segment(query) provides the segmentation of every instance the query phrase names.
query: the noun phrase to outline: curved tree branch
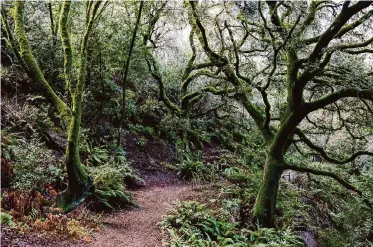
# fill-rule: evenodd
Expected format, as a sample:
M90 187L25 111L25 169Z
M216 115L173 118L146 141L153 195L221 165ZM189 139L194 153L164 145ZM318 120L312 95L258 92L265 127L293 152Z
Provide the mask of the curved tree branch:
M21 56L20 51L15 41L9 25L8 19L7 19L8 17L5 10L3 6L1 6L1 18L2 22L5 27L5 31L7 38L8 43L10 47L11 47L17 58L19 62L23 69L27 72L28 70L27 66L25 62Z
M332 172L328 171L319 170L314 168L297 166L295 165L291 165L287 164L284 168L289 169L300 172L304 172L311 173L311 174L325 176L330 177L337 181L339 183L344 187L349 190L356 192L358 195L363 196L363 192L361 191L350 183L336 174Z
M313 168L296 166L287 164L285 167L287 168L285 169L290 169L295 171L302 172L310 173L316 175L325 176L333 178L335 180L341 185L347 189L352 191L356 193L361 197L362 197L363 202L372 210L373 209L373 205L368 199L364 198L364 193L356 187L346 180L342 178L333 172L320 170Z
M198 37L204 51L209 58L212 63L216 66L222 70L226 77L232 84L236 89L236 98L240 100L243 105L250 115L254 120L260 131L262 132L263 136L268 143L273 139L273 134L269 128L263 128L264 118L262 111L255 106L251 101L248 96L247 91L251 91L251 88L245 88L243 84L241 79L237 77L230 65L228 63L228 59L212 51L212 50L209 46L205 30L199 19L196 9L196 2L189 1L188 15L191 26L196 26Z
M69 126L70 121L72 114L70 109L53 90L50 85L45 78L36 60L31 51L30 47L25 30L24 23L24 2L20 1L16 1L16 7L14 13L15 29L16 37L17 37L20 49L20 55L23 60L28 68L27 72L30 77L42 90L43 95L49 100L60 116L65 126Z
M304 108L305 112L309 113L322 108L330 104L334 103L342 98L353 97L370 100L373 101L373 90L362 90L355 88L350 88L348 89L343 89L336 91L321 98L312 102L304 103Z
M327 161L331 163L338 164L342 165L353 161L357 158L364 155L373 156L373 152L365 151L359 151L353 154L348 158L344 160L338 160L329 156L323 148L315 144L309 139L306 136L300 129L296 129L296 131L295 133L299 136L301 141L302 141L310 148L316 151Z

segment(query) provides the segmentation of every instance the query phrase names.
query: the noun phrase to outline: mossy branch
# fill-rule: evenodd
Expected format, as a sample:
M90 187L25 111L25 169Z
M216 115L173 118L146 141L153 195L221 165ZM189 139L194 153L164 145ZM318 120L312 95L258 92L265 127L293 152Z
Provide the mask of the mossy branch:
M315 111L333 103L334 103L343 98L352 97L364 99L371 100L373 101L373 90L362 90L355 88L349 88L345 89L342 89L329 94L317 100L307 103L305 103L304 107L304 111L308 113Z
M147 62L148 68L152 76L156 81L158 83L160 100L165 104L165 106L178 115L181 115L181 109L170 100L167 95L166 92L163 81L158 68L157 62L149 48L145 48L147 49L146 51L145 58Z
M19 49L15 41L9 25L8 19L7 19L8 17L4 8L5 7L1 7L1 16L2 22L5 28L5 32L7 37L7 40L9 45L12 49L16 56L23 69L27 72L28 70L27 66L21 56L20 53Z
M74 89L72 96L73 108L73 112L77 112L75 111L79 108L81 108L83 91L84 90L86 73L87 69L86 70L87 64L87 52L89 35L90 35L94 21L100 5L102 1L98 1L91 4L94 5L90 8L89 19L86 20L85 28L83 38L80 45L79 63L78 74L78 78L76 87Z
M340 38L345 34L351 31L360 25L373 16L373 10L368 11L368 12L358 19L350 24L348 24L342 27L338 33L336 34L334 38ZM304 43L308 45L314 43L315 43L320 39L321 35L320 35L307 39L303 40L302 43ZM314 1L313 3L318 3Z
M309 139L306 136L300 129L297 129L295 133L299 136L301 141L302 141L310 148L316 151L327 161L331 163L338 164L342 165L353 161L357 158L364 155L371 156L373 156L373 152L365 151L359 151L353 154L348 158L343 160L340 160L330 157L322 147L316 145Z
M196 30L197 36L203 48L207 55L215 64L220 64L218 65L223 66L227 64L227 59L222 57L216 53L210 48L207 37L206 32L201 22L200 21L198 16L196 12L196 7L197 3L193 1L189 1L189 6L188 11L189 21L192 27L192 28Z
M342 51L346 49L351 49L365 47L372 43L373 43L373 37L370 37L372 38L366 40L366 41L354 43L348 44L343 44L339 46L334 47L333 51L334 50L342 50Z
M60 116L64 124L68 127L72 114L69 108L57 95L46 80L38 64L31 51L30 47L25 30L24 23L24 2L18 0L15 5L14 17L15 25L15 31L18 41L20 49L20 56L24 61L28 69L27 73L34 82L39 86L44 97L46 97L56 110Z
M202 88L191 93L185 95L182 99L182 104L181 102L182 108L183 109L187 109L189 104L194 103L200 99L203 93L210 93L215 95L219 95L228 94L234 92L235 90L234 88L230 88L218 89L212 86L209 86Z
M192 51L192 56L191 56L185 69L183 74L182 79L184 81L188 78L193 68L194 61L196 57L196 48L194 43L194 39L195 29L196 28L192 27L189 37L189 41Z
M151 38L152 33L157 22L161 16L161 14L166 5L167 2L163 2L160 7L161 8L156 9L155 13L153 13L149 21L148 27L146 31L143 35L143 45L145 49L145 58L147 65L149 71L157 83L159 88L159 95L160 99L165 105L169 110L179 116L181 115L181 109L168 98L160 72L158 68L158 64L151 50L147 45L149 40L153 45L155 47L154 41Z
M202 69L192 74L189 73L188 77L183 80L181 89L182 95L185 95L187 92L188 87L191 82L197 78L201 76L206 76L211 78L218 79L226 80L228 79L218 75L220 72L220 70L217 71L213 73L212 71L206 69Z
M72 60L73 58L72 51L67 24L70 10L71 2L69 1L64 1L63 3L59 21L60 33L62 43L64 59L64 77L67 91L68 89L71 95L74 93L76 85L76 81L75 80L75 84L72 78Z
M236 75L242 80L246 82L249 86L250 84L251 86L252 82L249 78L242 75L239 70L240 65L239 52L238 53L239 47L238 48L235 39L234 41L233 33L229 27L227 23L227 21L225 21L224 24L227 30L228 30L229 36L233 45L234 52L235 56L235 63L234 63ZM244 42L244 38L241 43L242 45ZM248 36L246 35L245 35L246 37Z
M360 196L364 194L354 186L347 181L342 178L335 173L329 171L325 171L313 168L308 167L304 167L293 165L287 165L286 168L289 169L300 172L304 172L311 173L311 174L325 176L330 177L334 179L347 189L350 190L351 190L359 194Z
M204 51L212 63L222 71L226 77L232 84L235 88L237 97L242 103L245 108L253 119L266 140L266 141L270 142L273 138L273 133L268 129L264 129L263 126L265 118L262 111L255 106L250 100L248 95L244 88L242 81L237 76L234 71L229 64L227 58L224 57L212 51L212 50L209 46L207 37L205 31L205 29L199 19L196 9L196 2L190 1L188 5L187 3L189 21L190 25L195 28L201 45Z
M314 62L323 54L322 50L328 46L328 45L342 29L347 22L349 21L352 16L371 5L371 2L360 1L350 7L348 7L347 1L344 5L340 13L329 27L320 37L313 50L308 58L309 64Z
M308 167L304 167L293 165L291 165L287 164L284 168L289 169L300 172L310 173L315 175L324 176L330 177L337 181L338 183L347 189L352 191L358 194L359 196L364 197L364 196L363 192L346 180L341 177L335 173L330 171L326 171ZM365 198L363 198L363 202L369 207L373 210L373 206L371 202Z

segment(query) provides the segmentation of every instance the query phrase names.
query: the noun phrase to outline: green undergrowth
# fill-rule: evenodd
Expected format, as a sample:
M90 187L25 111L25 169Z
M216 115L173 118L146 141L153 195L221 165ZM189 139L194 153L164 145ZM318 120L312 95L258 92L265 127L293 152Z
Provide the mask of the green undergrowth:
M253 246L269 247L304 246L303 240L299 237L293 224L307 207L301 200L300 194L301 190L285 181L280 184L277 224L277 229L260 229L252 220L252 210L259 187L262 175L261 168L255 164L249 165L247 156L228 155L221 157L212 164L204 164L200 159L187 157L177 167L178 175L187 180L215 183L220 187L220 193L213 195L214 205L200 203L195 201L179 202L168 213L160 224L166 235L165 243L171 246ZM209 198L204 198L202 202L206 202Z
M47 148L41 139L38 133L33 133L29 139L22 137L21 133L9 133L6 129L1 132L3 138L1 147L2 149L2 178L8 181L6 185L4 180L2 183L3 187L10 187L16 190L34 190L41 191L48 185L58 186L63 180L66 175L62 159L54 156L51 150Z
M97 166L90 167L88 168L94 182L95 190L92 197L91 206L97 210L110 210L135 206L138 206L133 200L130 192L128 191L127 186L131 186L140 183L145 183L137 172L126 159L124 150L120 148L117 148L113 155L105 159L106 162Z
M347 190L334 181L330 181L330 179L322 177L312 177L311 185L312 189L302 195L310 206L307 211L312 218L309 222L310 227L318 233L321 246L332 247L339 247L346 246L350 247L373 246L373 210L367 205L367 201L371 203L373 198L372 194L373 186L371 182L372 173L371 171L359 177L363 178L355 181L361 190L365 191L364 196L365 200L354 193Z
M124 208L138 205L133 201L131 194L126 187L125 181L134 180L139 180L141 179L136 172L132 169L128 163L113 164L107 164L97 167L90 168L90 172L94 179L95 190L92 196L93 200L91 203L92 207L97 210L103 210Z
M193 201L180 202L175 204L173 209L169 210L160 225L163 230L167 235L167 239L163 242L169 246L195 246L208 247L212 246L253 247L299 247L304 246L303 242L294 232L289 229L282 230L268 229L259 229L254 231L244 228L240 228L238 222L227 222L224 218L220 217L218 212L209 209L203 204Z
M82 161L94 180L95 190L89 201L65 216L59 208L55 208L55 203L59 193L66 188L67 176L64 164L64 154L54 152L47 147L36 130L26 135L22 132L16 133L6 128L1 131L2 138L1 149L2 180L1 207L1 227L13 229L16 233L25 234L36 232L41 236L56 238L63 236L92 241L91 234L100 224L101 220L99 214L92 213L92 211L105 211L137 206L132 197L127 187L137 183L144 183L137 172L127 160L125 151L119 147L114 153L109 150L107 145L95 145L89 144L83 138L82 147Z
M237 156L226 160L220 159L213 165L205 164L197 159L187 159L177 166L179 176L187 180L218 183L220 188L220 194L216 194L213 200L217 205L213 206L214 210L207 209L205 205L201 205L195 202L178 203L161 224L163 229L168 233L168 243L172 246L304 246L303 242L297 232L308 231L321 246L349 246L372 246L373 236L373 218L372 210L367 206L367 202L372 202L372 172L366 172L358 179L351 175L351 179L364 193L364 199L347 190L330 178L296 173L290 182L284 177L280 182L275 221L276 229L258 229L252 217L252 211L259 188L262 176L262 171L259 164L248 165L247 157ZM223 164L225 168L221 171L215 170L218 163ZM222 229L227 229L235 234L227 236ZM213 170L215 175L210 176ZM193 215L200 217L195 219ZM215 176L215 180L210 179Z
M217 175L217 173L216 166L212 164L206 164L192 156L183 156L185 157L182 161L182 162L176 165L177 175L181 178L188 181L207 183L216 181Z

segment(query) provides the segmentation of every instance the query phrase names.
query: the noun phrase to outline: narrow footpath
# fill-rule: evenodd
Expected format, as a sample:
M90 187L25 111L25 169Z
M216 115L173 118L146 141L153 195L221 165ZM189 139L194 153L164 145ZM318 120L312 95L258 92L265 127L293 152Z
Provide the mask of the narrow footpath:
M135 201L139 204L139 208L131 210L118 212L105 216L104 221L104 229L95 234L95 239L94 246L101 247L161 247L161 232L157 224L165 214L175 201L181 201L191 197L194 192L191 185L180 184L172 185L173 184L165 186L155 186L136 191L133 193Z

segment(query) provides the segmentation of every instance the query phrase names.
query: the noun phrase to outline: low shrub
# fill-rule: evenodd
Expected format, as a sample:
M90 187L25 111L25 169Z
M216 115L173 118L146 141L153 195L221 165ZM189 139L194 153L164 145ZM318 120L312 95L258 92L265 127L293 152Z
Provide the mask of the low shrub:
M9 214L4 212L0 212L0 216L1 224L2 226L6 225L12 227L16 226L15 225L15 224L12 220L12 216Z
M83 136L82 140L80 144L80 153L84 158L84 164L87 166L97 166L105 164L108 160L109 160L110 156L109 152L105 146L95 146L90 142Z
M236 224L221 221L213 216L213 212L205 207L207 206L193 201L187 202L180 202L176 204L174 209L170 210L163 220L160 224L163 230L168 233L170 238L168 242L171 246L232 246L240 247L250 246L246 243L247 239L236 228Z
M252 226L252 208L254 205L256 197L258 192L261 179L261 171L254 166L249 173L244 169L232 167L228 168L223 171L223 175L231 182L222 187L220 193L220 199L224 202L222 212L227 218L238 221L242 224L248 226L248 225ZM231 211L231 215L229 214ZM235 206L232 208L230 207Z
M142 149L146 147L145 146L147 145L147 139L144 137L142 136L137 139L137 144L141 150Z
M237 223L215 216L215 212L209 209L203 204L193 201L177 202L174 208L170 210L160 223L161 227L168 235L167 244L173 246L197 246L208 247L213 246L252 247L301 247L305 246L303 240L294 231L289 228L282 230L264 228L256 230L250 230L243 228L239 228Z
M117 147L114 153L114 162L120 163L125 162L126 162L127 158L126 160L126 154L125 149L124 151L121 147Z
M289 228L284 229L286 230L277 230L273 228L262 228L255 231L250 231L250 241L253 247L304 247L305 245L301 237L294 232Z
M310 208L312 215L317 215L318 220L312 223L314 224L322 220L329 220L329 224L320 228L318 224L313 226L319 233L322 246L343 246L352 247L373 246L373 216L372 209L365 203L373 201L373 187L372 180L373 171L371 170L364 174L360 174L360 180L355 182L364 193L364 197L358 197L353 193L344 189L336 181L331 182L330 179L321 177L313 178L315 189L311 193L312 197L319 200L317 207ZM321 209L328 215L322 219L320 213ZM310 203L315 204L315 200Z
M250 177L244 170L234 167L231 167L224 170L223 174L230 182L241 185L246 185L250 183L251 182L251 178Z
M276 221L277 226L281 228L285 228L291 225L293 228L300 227L304 227L310 219L310 217L308 213L310 206L306 204L302 198L302 194L304 191L293 184L283 181L280 184L280 188L278 194L278 198L276 206L278 210L277 214Z
M139 124L131 125L133 124L129 125L129 129L134 132L144 135L148 137L153 137L155 136L155 132L154 128L153 128L149 126L144 126Z
M100 210L104 210L129 207L137 205L132 201L131 194L127 191L125 182L132 181L141 180L138 174L130 167L128 163L115 163L111 164L106 164L102 166L90 168L90 171L94 179L95 192L92 196L92 200L91 205L93 209Z
M1 111L2 115L1 122L2 126L5 126L9 128L14 132L19 132L21 131L27 134L32 134L36 132L40 134L47 130L51 129L54 126L48 115L45 105L39 103L39 107L36 107L28 103L23 99L19 99L16 97L10 98L4 97L1 102ZM43 99L43 97L38 96L34 97L29 97L25 99L31 103L36 100Z
M55 184L58 182L63 180L64 174L63 160L53 156L52 151L46 148L38 136L35 133L27 143L25 140L20 139L11 147L14 159L11 165L15 173L15 177L12 182L11 185L13 189L26 190L36 190L41 191L44 187L45 184Z
M181 178L188 181L193 180L193 181L210 182L215 180L216 176L216 170L215 166L212 165L208 166L206 165L202 162L195 159L189 157L185 157L185 158L181 163L177 165L177 175Z

